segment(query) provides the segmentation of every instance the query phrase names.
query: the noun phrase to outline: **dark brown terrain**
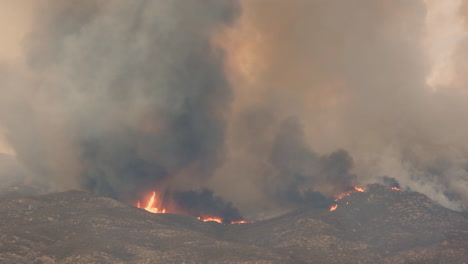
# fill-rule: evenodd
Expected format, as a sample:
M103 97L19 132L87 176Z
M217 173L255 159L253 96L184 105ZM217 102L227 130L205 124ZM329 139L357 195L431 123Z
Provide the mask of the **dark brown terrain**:
M95 196L85 192L73 191L44 195L16 198L11 195L0 200L0 264L53 263L212 263L392 263L468 263L468 217L464 214L441 207L422 194L398 191L372 184L365 193L355 192L339 201L339 207L333 212L314 209L305 209L276 218L251 224L224 225L212 222L203 222L191 217L168 214L153 214L108 198Z

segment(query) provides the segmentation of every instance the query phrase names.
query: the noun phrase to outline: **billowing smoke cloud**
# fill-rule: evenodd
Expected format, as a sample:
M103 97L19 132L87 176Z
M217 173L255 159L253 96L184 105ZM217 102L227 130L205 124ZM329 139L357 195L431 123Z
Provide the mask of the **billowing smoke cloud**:
M449 15L458 16L446 28L459 27L464 30L454 30L449 44L443 43L445 30L432 30L434 9L433 1L380 0L332 1L328 0L292 1L229 0L160 1L88 0L77 2L41 1L35 9L37 16L24 43L23 61L1 65L0 129L19 160L38 178L56 189L82 188L128 201L154 188L186 192L180 202L201 201L189 206L205 210L203 202L238 218L235 208L216 197L231 201L247 214L305 205L325 207L333 195L354 185L379 182L423 192L447 207L459 209L461 203L468 203L468 127L463 121L468 114L466 47L466 1L450 0ZM450 60L450 67L438 64Z
M393 177L405 188L423 192L447 207L459 209L461 204L468 202L467 143L468 126L462 121L468 113L466 103L468 99L464 61L459 51L456 56L442 49L462 44L457 42L459 30L450 31L461 19L450 19L447 25L438 20L434 24L428 14L436 11L429 1L376 1L368 0L346 1L277 1L242 1L243 12L235 27L220 41L228 51L227 72L231 81L236 87L227 140L228 158L216 175L214 186L249 210L253 200L266 209L278 185L271 182L285 174L267 159L277 144L275 138L285 119L293 117L302 123L304 136L302 149L310 148L318 157L343 149L352 157L353 166L347 174L357 176L356 183L382 182L383 176ZM444 63L454 59L453 70L458 73L447 86L431 86L428 82L429 76L442 67L432 63ZM285 160L295 160L297 172L303 170L301 160L309 150L298 151ZM461 1L446 1L452 16L457 16ZM328 187L315 184L311 189L330 196ZM244 196L239 198L233 185L244 191ZM297 185L298 177L282 183ZM268 191L260 192L252 186L261 186ZM433 25L446 27L439 30L430 30ZM222 186L225 181L230 183L228 188ZM453 39L446 38L447 29ZM297 144L289 140L286 146ZM314 175L314 181L321 178ZM440 53L433 56L434 50Z
M11 83L3 86L2 108L1 113L8 140L22 160L40 177L60 188L83 188L124 200L133 199L138 193L167 181L192 181L202 184L222 159L225 121L224 117L232 97L231 88L223 74L223 51L212 44L212 36L233 22L240 10L237 1L89 1L75 2L42 1L31 31L24 43L27 67L17 78L11 76Z

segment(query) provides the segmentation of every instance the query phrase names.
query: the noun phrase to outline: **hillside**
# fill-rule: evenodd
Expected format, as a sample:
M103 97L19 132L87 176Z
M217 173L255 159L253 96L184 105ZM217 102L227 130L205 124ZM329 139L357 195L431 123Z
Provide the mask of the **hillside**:
M333 212L307 208L273 219L247 224L224 225L212 222L203 222L191 217L169 214L153 214L108 198L95 196L85 192L71 191L44 195L0 200L0 263L150 263L392 263L468 263L468 219L463 214L441 207L422 194L393 190L377 185L370 185L364 193L356 192L338 201L338 208Z

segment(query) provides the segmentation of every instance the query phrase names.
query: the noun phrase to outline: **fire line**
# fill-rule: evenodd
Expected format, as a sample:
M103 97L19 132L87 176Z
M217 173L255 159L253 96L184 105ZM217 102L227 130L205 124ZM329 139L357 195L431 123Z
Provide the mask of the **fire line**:
M352 190L342 193L336 196L334 201L337 202L345 197L349 196L351 193L356 192L366 192L363 188L356 186ZM336 210L338 206L338 204L335 204L331 206L329 210L331 212Z
M137 208L143 209L151 213L157 214L161 214L172 213L167 210L166 209L163 205L161 200L159 198L159 194L155 191L153 191L147 202L143 202L143 206L142 208L142 204L139 200L136 205ZM208 216L202 217L198 216L197 219L204 222L214 222L222 224L224 224L223 218L215 216ZM242 224L253 223L245 220L236 220L238 221L232 221L228 223L230 224Z

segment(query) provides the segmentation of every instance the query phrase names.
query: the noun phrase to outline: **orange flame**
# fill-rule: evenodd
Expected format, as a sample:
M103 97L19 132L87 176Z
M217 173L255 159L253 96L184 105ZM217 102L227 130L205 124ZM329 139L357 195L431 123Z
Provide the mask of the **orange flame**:
M204 222L216 222L221 224L223 223L221 218L216 217L212 217L204 218L198 217L196 218Z
M345 197L349 196L351 193L356 192L366 192L363 188L356 186L355 185L354 189L337 195L336 197L335 195L335 200L333 201L337 202ZM333 211L337 209L338 205L336 204L330 207L329 211ZM348 204L348 203L349 202L345 203Z
M401 189L396 187L391 187L391 190L400 191L401 191Z
M355 185L354 190L360 192L365 192L365 190L364 189L357 186L356 187Z
M232 221L231 224L243 224L252 223L254 222L250 222L245 220L241 220L237 221Z
M159 198L159 195L154 191L153 190L152 194L146 203L144 202L143 201L143 205L146 204L146 206L142 207L142 205L139 200L137 203L136 207L143 209L151 213L160 214L164 214L168 211L163 207L162 202ZM222 224L224 220L220 217L212 216L208 217L197 217L198 220L205 222L216 222ZM231 224L238 224L253 223L244 220L241 220L237 221L232 221ZM179 211L176 212L180 213Z
M338 201L345 197L349 196L352 193L356 191L359 192L366 192L363 188L356 186L355 185L354 189L343 193L339 194L336 196L334 197L336 198L335 201Z
M349 191L344 193L338 194L336 197L335 195L336 199L333 201L338 201L345 197L350 195L352 191Z
M158 198L157 200L157 193L155 192L153 192L147 204L143 209L149 212L154 213L160 214L161 212L162 214L166 213L166 209L164 208L161 209L161 210L157 207L156 206L161 203L160 202ZM137 203L137 207L141 209L141 205L139 200Z

